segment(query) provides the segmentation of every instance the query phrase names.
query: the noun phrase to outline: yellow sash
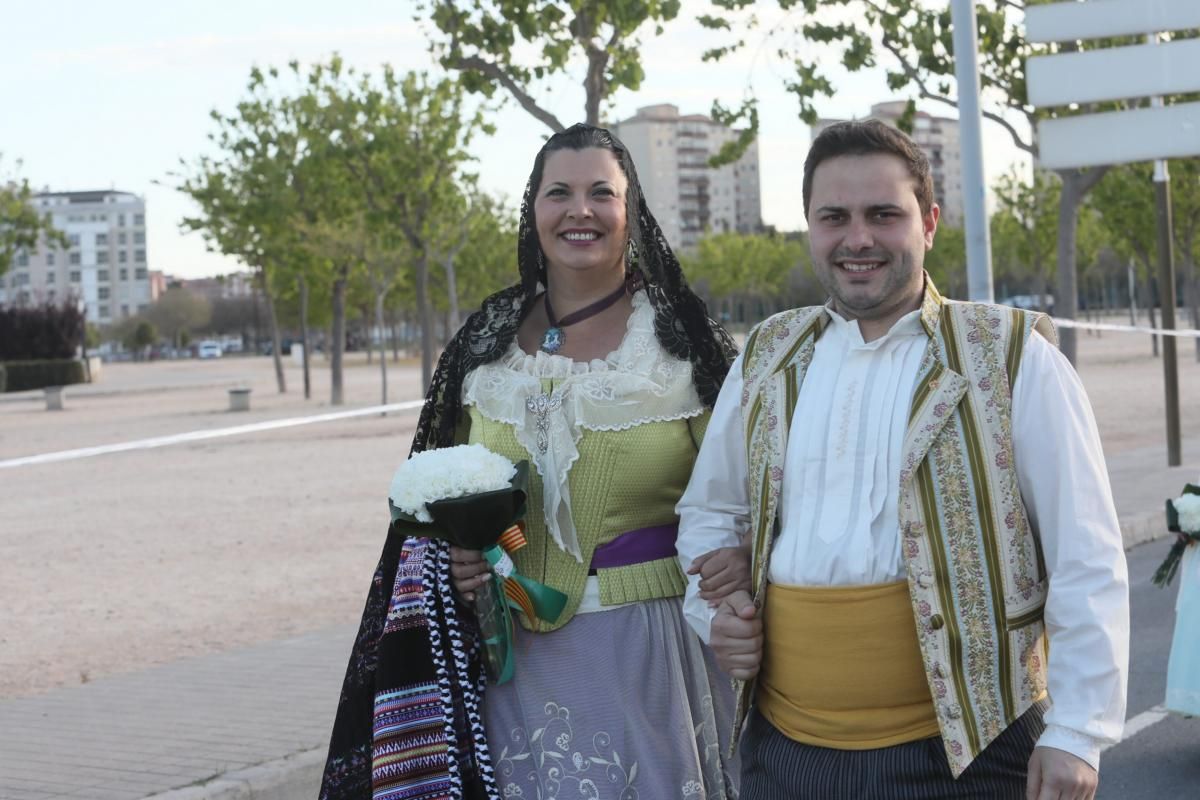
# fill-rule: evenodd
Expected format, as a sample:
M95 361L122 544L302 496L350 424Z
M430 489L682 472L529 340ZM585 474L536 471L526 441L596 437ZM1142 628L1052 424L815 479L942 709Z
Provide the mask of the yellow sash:
M799 587L769 584L764 612L765 648L757 695L758 709L775 727L790 738L803 743L845 750L863 750L890 746L938 735L939 729L919 647L907 582L901 581L880 585L840 587Z

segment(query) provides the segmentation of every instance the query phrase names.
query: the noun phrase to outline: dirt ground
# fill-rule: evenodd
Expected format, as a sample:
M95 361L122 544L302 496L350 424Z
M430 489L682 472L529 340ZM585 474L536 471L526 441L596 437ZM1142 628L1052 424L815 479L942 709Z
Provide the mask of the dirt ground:
M175 660L357 620L384 535L386 490L394 469L406 455L417 416L374 416L43 465L0 469L0 698L18 696ZM312 400L303 400L299 368L288 365L289 393L277 395L269 358L226 358L222 360L105 365L99 384L68 390L66 411L48 413L40 396L0 396L0 461L22 456L328 411L328 370L317 360ZM1080 372L1093 402L1108 457L1164 446L1161 360L1151 359L1148 335L1080 336ZM1179 360L1184 438L1200 438L1200 370L1190 341L1182 341ZM379 370L358 360L346 369L346 408L379 403ZM390 401L418 398L419 367L404 362L389 369ZM251 386L253 411L228 413L226 388Z

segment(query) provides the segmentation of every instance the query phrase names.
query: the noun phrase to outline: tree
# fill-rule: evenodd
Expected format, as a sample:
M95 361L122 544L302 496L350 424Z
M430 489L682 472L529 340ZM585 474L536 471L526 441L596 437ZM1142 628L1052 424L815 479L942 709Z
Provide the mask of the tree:
M476 135L490 132L481 109L469 113L464 109L465 94L463 86L448 79L434 80L421 73L398 75L386 66L378 83L365 74L343 98L330 94L324 98L331 119L330 154L344 164L365 198L371 224L380 228L395 226L403 234L412 253L412 277L421 329L423 386L428 386L432 376L434 340L429 266L436 263L438 252L435 230L442 216L451 212L463 178L462 169L470 159L466 148Z
M1127 260L1134 260L1141 268L1147 288L1145 299L1151 326L1156 328L1154 280L1157 269L1157 215L1152 178L1152 167L1148 164L1132 164L1111 169L1094 191L1091 204L1101 216L1117 253ZM1153 355L1158 356L1158 336L1152 336Z
M1039 310L1048 311L1047 285L1056 265L1057 209L1059 205L1060 183L1056 177L1042 170L1035 170L1032 183L1023 182L1015 168L1000 179L994 188L999 207L992 224L1002 242L1008 242L1015 260L1032 271L1033 291Z
M587 63L583 78L585 122L599 124L601 106L618 88L638 89L643 78L640 32L646 23L654 23L656 36L680 11L680 0L570 0L533 0L481 0L472 4L447 0L422 0L418 6L440 33L432 47L444 68L460 73L465 89L492 97L499 88L514 98L524 110L558 133L567 127L533 98L533 84L552 76L568 72L578 58Z
M775 308L787 290L791 273L807 261L803 245L798 241L771 234L720 233L707 235L700 240L694 254L684 256L684 263L690 280L695 282L721 310L723 321L735 321L734 305L739 300L757 301L763 316L767 307Z
M801 119L812 125L817 119L816 99L833 96L836 89L824 70L830 62L825 47L840 51L840 64L851 72L883 65L889 90L908 90L915 98L956 106L951 16L948 3L928 4L919 0L778 0L778 5L789 12L785 22L771 29L766 36L780 56L794 62L795 76L786 80L786 87L798 100ZM1028 104L1025 65L1029 57L1049 52L1088 49L1105 43L1066 43L1056 46L1033 45L1024 36L1024 8L1046 0L989 0L978 4L979 66L984 116L1007 131L1016 147L1036 159L1039 145L1032 134L1039 119L1114 108L1090 104L1059 110L1035 109ZM1056 247L1058 270L1056 315L1074 320L1077 308L1077 279L1078 215L1088 193L1098 184L1108 167L1057 170L1060 181ZM735 20L754 0L712 0L715 14L700 18L701 23L714 30L742 28L741 39L704 53L705 60L719 59L746 46L746 29L755 29L762 19L757 13ZM752 135L757 126L752 98L732 112L714 104L714 115L728 124L749 118L748 133ZM1074 330L1063 329L1059 347L1073 363L1075 358ZM1022 119L1031 133L1025 135L1009 118Z
M964 232L961 228L942 223L937 228L934 247L926 253L924 267L937 287L945 296L953 298L964 298L966 293L966 241Z
M1200 158L1175 160L1169 164L1171 181L1175 245L1184 280L1184 296L1190 312L1191 324L1194 329L1200 329L1200 277L1197 273L1200 266ZM1196 360L1200 362L1200 337L1194 340Z
M145 318L174 343L177 348L183 347L190 338L190 334L208 323L211 315L211 307L207 298L180 287L168 288L159 299L144 312Z
M201 157L191 164L181 159L182 172L171 175L181 181L175 187L196 202L200 213L183 219L181 229L203 233L208 249L235 257L253 269L265 302L273 343L272 353L279 393L287 392L281 354L282 348L276 304L289 251L294 245L294 236L289 224L293 216L294 196L289 187L291 172L295 163L295 140L282 124L282 102L270 93L266 74L254 67L247 88L250 97L239 102L234 113L226 116L215 110L209 113L218 130L207 137L222 151L220 157ZM270 78L279 74L271 69Z
M39 215L32 203L33 193L27 179L5 174L0 170L0 276L4 275L11 267L19 252L36 252L40 241L44 239L49 243L65 248L67 244L66 235L54 228L50 213ZM2 154L0 154L0 168L2 168ZM18 160L17 169L22 164Z

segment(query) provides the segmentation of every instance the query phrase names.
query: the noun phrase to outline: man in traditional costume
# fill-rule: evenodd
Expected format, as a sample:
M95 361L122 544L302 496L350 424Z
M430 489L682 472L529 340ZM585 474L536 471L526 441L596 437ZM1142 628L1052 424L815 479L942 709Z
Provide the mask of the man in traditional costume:
M1080 380L1060 352L1048 317L1007 307L943 300L922 267L939 219L927 159L907 135L876 121L834 124L815 140L805 166L803 195L815 271L832 298L826 305L785 311L755 327L721 390L691 481L680 503L679 555L685 565L706 551L744 541L751 557L751 587L711 608L699 597L700 579L692 576L685 602L688 620L740 686L742 800L798 798L1092 798L1101 750L1120 736L1125 715L1129 625L1127 568L1097 429Z

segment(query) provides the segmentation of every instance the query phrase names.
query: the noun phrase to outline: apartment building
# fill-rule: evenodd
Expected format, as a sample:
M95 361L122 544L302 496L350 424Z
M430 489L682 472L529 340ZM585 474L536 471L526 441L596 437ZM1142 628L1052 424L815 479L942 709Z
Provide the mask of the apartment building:
M48 301L60 302L71 296L84 304L88 322L103 325L137 313L152 302L147 256L144 199L132 193L112 190L102 191L45 192L34 195L31 202L40 214L49 213L55 227L68 237L67 249L41 242L36 252L19 252L8 274L0 277L0 303L11 304Z
M707 231L752 233L762 229L758 148L756 142L734 163L717 168L708 166L709 159L718 152L723 144L736 138L739 132L720 124L705 115L680 115L679 108L668 103L640 108L634 116L611 126L627 147L636 165L648 205L673 248L691 250Z

